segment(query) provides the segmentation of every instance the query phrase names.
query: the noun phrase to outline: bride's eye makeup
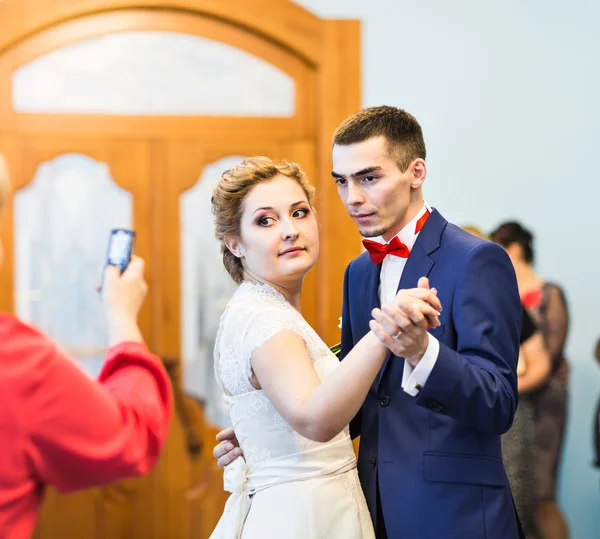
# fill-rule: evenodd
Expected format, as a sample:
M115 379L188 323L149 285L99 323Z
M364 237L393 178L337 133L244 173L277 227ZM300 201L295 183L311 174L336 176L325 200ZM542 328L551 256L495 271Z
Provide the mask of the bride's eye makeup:
M277 217L272 215L267 214L263 214L257 216L254 221L257 226L263 227L267 227L273 225L277 221ZM312 211L309 205L299 207L295 204L293 204L291 212L292 210L291 217L298 219L302 219L309 215ZM264 210L272 208L260 208Z
M299 208L294 211L292 215L294 217L299 218L303 218L310 214L311 212L310 208L306 207L302 207L304 208Z
M275 222L275 218L271 217L272 216L262 215L264 216L259 216L256 221L256 224L263 227L269 226Z

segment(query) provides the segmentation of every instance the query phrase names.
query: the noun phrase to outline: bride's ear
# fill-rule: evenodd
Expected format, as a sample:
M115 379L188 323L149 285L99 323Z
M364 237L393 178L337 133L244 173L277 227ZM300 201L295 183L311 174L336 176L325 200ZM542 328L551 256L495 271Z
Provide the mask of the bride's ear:
M226 246L232 254L238 258L244 258L244 253L243 246L241 240L237 237L224 237L223 240Z

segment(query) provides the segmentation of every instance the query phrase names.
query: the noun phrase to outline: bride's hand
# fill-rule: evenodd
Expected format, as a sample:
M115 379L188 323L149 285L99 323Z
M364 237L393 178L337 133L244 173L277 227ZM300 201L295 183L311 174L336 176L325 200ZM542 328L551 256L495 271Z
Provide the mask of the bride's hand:
M430 327L436 327L440 325L439 317L442 307L435 288L430 288L428 278L422 276L418 282L417 288L399 290L393 303L416 324L421 320L418 314L412 314L418 312L422 313Z
M239 443L235 435L234 429L230 427L221 431L217 434L216 438L220 443L214 448L213 453L214 457L217 458L218 465L222 468L224 468L237 458L242 455L242 450L239 446Z
M413 367L417 365L427 349L429 344L428 325L435 327L440 325L439 319L441 304L434 290L429 290L427 279L421 278L418 289L400 290L395 299L395 304L385 305L380 309L374 309L372 313L373 319L370 324L372 331L379 339L394 355L405 358Z

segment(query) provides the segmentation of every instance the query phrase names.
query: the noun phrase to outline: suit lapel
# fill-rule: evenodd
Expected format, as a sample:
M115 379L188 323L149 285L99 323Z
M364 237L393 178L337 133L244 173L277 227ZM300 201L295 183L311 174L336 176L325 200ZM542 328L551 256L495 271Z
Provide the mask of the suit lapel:
M441 238L441 234L448 222L434 209L422 229L415 243L402 273L397 290L412 288L417 286L419 278L423 277L428 277L433 267L435 262L429 255L439 248ZM376 389L378 389L392 356L391 352L389 352L380 371L374 383Z
M360 311L363 315L363 322L366 327L365 334L370 331L369 324L371 318L371 312L373 308L380 307L379 294L379 289L381 265L382 264L376 265L370 262L367 265L365 273L365 278L364 301Z
M434 262L428 255L421 244L416 242L404 268L397 290L412 288L418 287L417 286L419 278L424 276L428 277L431 270L434 264Z

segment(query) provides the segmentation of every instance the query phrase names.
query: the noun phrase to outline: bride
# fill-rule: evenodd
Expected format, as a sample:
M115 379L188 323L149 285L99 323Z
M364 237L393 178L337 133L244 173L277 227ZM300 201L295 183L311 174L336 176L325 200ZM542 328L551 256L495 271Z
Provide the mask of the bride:
M330 539L375 538L372 523L360 485L348 425L359 410L388 352L384 343L399 331L399 327L389 320L371 321L371 330L340 363L300 313L302 282L316 261L319 249L317 224L312 205L314 190L297 164L256 157L245 161L223 175L213 194L212 202L217 238L222 242L223 264L239 286L222 316L215 346L215 375L223 390L236 436L243 454L225 469L225 488L232 493L211 539L326 538ZM431 308L430 319L437 320L437 312Z

